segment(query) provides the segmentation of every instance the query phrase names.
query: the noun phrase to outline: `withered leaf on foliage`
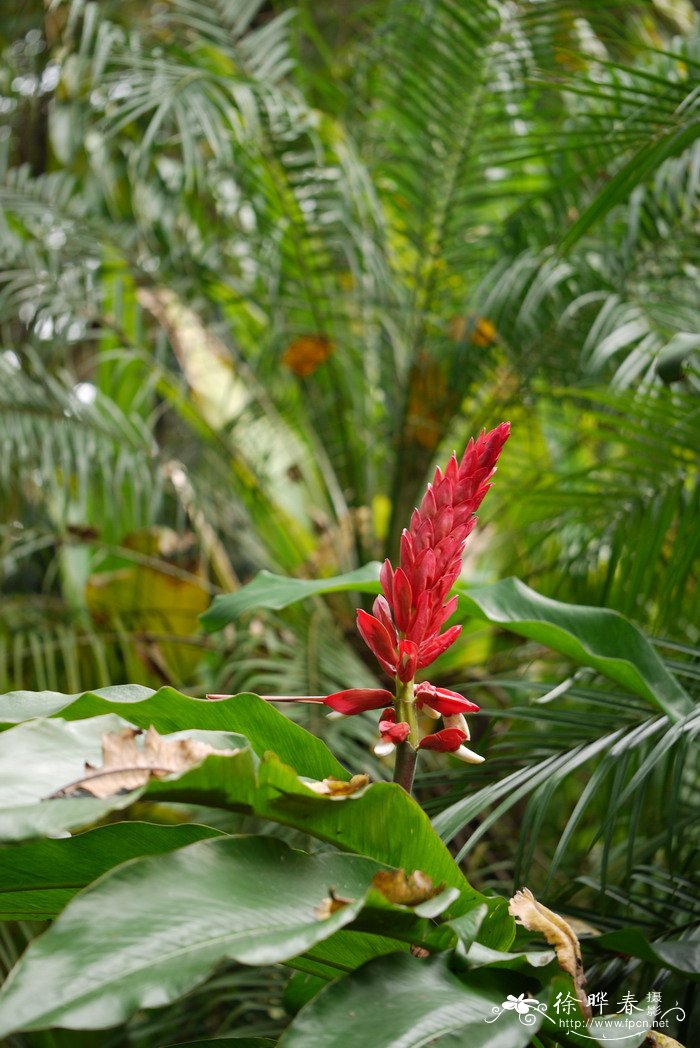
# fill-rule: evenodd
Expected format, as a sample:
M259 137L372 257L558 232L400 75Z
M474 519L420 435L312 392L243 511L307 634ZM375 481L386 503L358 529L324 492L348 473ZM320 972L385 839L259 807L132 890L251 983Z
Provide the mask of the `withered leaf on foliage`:
M326 778L322 781L306 783L313 792L323 795L334 797L348 796L354 793L368 785L370 781L369 776L362 774L356 774L349 781L341 780L331 777Z
M554 946L560 968L572 976L583 1014L590 1018L591 1012L583 987L586 981L579 941L573 929L562 917L539 903L528 888L523 888L512 897L509 903L509 913L527 929L541 933L550 945Z
M329 888L328 895L314 911L315 917L319 920L324 920L330 917L334 913L355 900L343 897L338 895L334 888Z
M444 883L434 887L432 879L421 871L413 871L408 877L403 869L392 871L380 871L373 876L372 883L385 897L389 901L397 905L416 906L434 897L444 890Z
M210 754L229 756L239 751L233 750L216 750L207 743L188 738L173 740L164 739L152 725L144 735L140 729L126 728L121 732L104 734L102 738L102 767L96 768L89 763L85 763L86 776L56 792L53 797L64 797L84 793L103 799L119 793L129 792L146 784L150 778L161 778L174 773L183 772L199 763ZM143 737L143 746L136 744L139 737Z
M678 1041L656 1030L650 1030L643 1044L642 1048L685 1048Z

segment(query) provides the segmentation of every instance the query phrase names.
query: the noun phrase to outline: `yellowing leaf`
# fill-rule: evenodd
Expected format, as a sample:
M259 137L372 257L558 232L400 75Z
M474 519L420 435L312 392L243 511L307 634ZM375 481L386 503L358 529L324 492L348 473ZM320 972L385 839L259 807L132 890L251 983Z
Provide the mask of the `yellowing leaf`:
M583 987L586 983L579 941L573 929L562 917L539 903L528 888L524 888L512 897L509 903L509 913L528 930L541 933L550 945L554 946L558 962L561 968L572 977L584 1015L590 1017L590 1010Z
M685 1048L678 1041L656 1030L650 1030L642 1047L643 1048Z
M322 781L306 782L310 789L319 794L334 797L348 796L367 786L370 781L369 776L363 774L353 775L349 781L341 780L331 777L326 778Z
M85 768L86 774L84 778L68 785L52 796L57 797L69 796L86 792L102 799L146 785L150 778L162 778L168 775L185 771L198 764L212 753L229 756L238 751L234 750L218 751L206 743L188 738L173 740L164 739L153 726L145 734L143 747L138 745L136 740L144 735L140 729L128 728L118 733L106 733L102 738L103 766L98 769L86 762Z
M397 905L415 906L432 898L445 889L443 884L435 887L431 878L424 873L416 870L407 876L403 870L387 871L378 871L372 879L372 883L385 897L389 901Z

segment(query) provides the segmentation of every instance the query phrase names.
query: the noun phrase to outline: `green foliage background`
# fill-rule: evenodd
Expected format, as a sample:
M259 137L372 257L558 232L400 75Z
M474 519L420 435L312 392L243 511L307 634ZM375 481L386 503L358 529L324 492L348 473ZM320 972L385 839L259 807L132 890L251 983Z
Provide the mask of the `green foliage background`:
M340 592L277 610L255 607L212 636L197 623L214 596L236 590L261 568L304 578L334 576L390 554L433 466L480 429L510 417L514 429L464 566L467 586L514 574L547 597L619 611L647 633L669 671L692 697L698 692L698 349L700 345L700 42L697 12L686 2L382 0L359 4L233 0L132 3L36 0L17 5L0 27L0 263L0 690L33 689L75 693L123 681L190 692L320 693L378 682L353 628L359 593ZM507 895L524 880L551 905L608 932L632 922L650 937L697 935L698 787L692 715L673 724L649 701L508 626L485 622L464 602L465 637L436 667L441 683L467 690L485 710L475 721L476 747L489 758L477 769L426 763L417 786L420 798L476 887ZM216 993L241 1010L242 1029L274 1034L284 1021L252 972L232 969L192 1006L209 1033L216 1033ZM351 769L386 779L390 770L370 754L372 718L328 722L318 711L293 710ZM619 956L592 969L602 989L651 985L641 962ZM4 931L3 963L9 967L31 929ZM150 1034L133 1030L131 1044L147 1044Z

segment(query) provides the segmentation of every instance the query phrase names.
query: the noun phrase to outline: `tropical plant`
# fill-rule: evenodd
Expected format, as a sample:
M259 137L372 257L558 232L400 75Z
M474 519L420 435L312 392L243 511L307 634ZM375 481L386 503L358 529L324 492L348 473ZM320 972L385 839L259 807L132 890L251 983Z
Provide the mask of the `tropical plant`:
M697 686L698 206L698 27L691 4L628 0L615 6L547 0L385 0L365 5L264 3L260 0L170 0L166 4L35 0L12 12L0 28L0 107L9 133L0 139L0 575L0 690L31 688L74 696L122 680L171 691L325 695L383 684L354 630L354 606L378 592L373 559L398 558L400 534L432 468L481 427L510 417L514 434L468 557L458 613L463 635L435 664L435 685L467 692L481 703L474 748L488 759L476 769L424 754L416 794L474 884L506 896L526 880L550 906L605 933L584 945L592 982L613 994L688 983L657 951L664 936L691 941L697 921L693 714L673 701L671 680L694 698ZM231 1031L224 1013L260 1037L279 1037L284 970L228 964L189 997L94 1037L135 1046ZM344 767L380 780L391 776L389 763L371 752L377 728L368 715L329 720L316 705L287 705L267 745L248 722L239 729L261 753L298 722L324 738ZM199 806L194 821L223 831L272 834L314 853L320 845L267 817ZM646 632L647 687L625 667L639 639L603 613L592 652L572 605L613 608ZM13 921L2 935L2 962L9 969L38 928ZM200 702L155 725L163 732L199 727ZM303 1001L315 974L291 982L284 1000ZM514 583L486 584L511 573L525 579L542 597ZM358 847L371 860L399 867L401 859ZM619 926L635 925L654 946L642 947ZM354 811L363 794L323 803ZM55 1032L55 1044L75 1045L80 1034ZM306 775L286 750L280 758Z

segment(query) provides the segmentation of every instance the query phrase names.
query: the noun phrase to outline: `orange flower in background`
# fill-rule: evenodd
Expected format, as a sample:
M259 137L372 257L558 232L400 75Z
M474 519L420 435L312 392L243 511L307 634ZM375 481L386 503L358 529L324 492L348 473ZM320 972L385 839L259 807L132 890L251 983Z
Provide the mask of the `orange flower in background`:
M455 315L448 324L448 335L454 342L460 342L467 338L469 342L481 348L485 348L494 344L497 340L497 331L492 322L486 318L475 316L467 317L460 315Z
M330 356L334 350L334 343L324 335L303 335L292 341L283 354L282 363L291 371L299 377L306 378L313 374Z
M491 321L485 318L476 318L474 329L471 334L471 342L475 345L479 347L485 348L493 344L497 338L497 333L495 328Z

